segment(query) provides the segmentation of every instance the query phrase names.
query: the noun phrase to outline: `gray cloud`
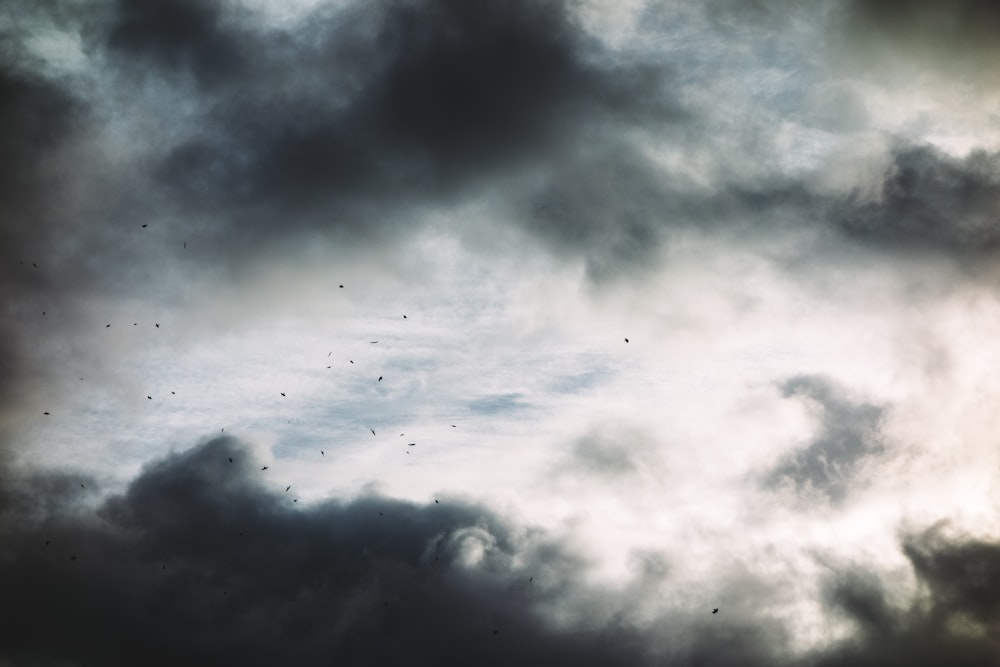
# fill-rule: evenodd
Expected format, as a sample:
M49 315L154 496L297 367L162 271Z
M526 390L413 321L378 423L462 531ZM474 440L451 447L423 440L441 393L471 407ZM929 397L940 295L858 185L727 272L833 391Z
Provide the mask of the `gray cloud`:
M264 490L262 479L281 473L277 462L264 472L249 450L232 438L218 438L147 466L122 495L109 498L92 512L70 502L86 492L72 479L23 479L4 519L0 576L5 594L0 606L7 621L0 631L0 658L43 665L80 661L108 664L171 664L207 661L257 665L289 660L298 664L512 664L647 664L649 657L634 631L623 625L595 626L584 634L555 629L538 611L570 587L581 564L555 543L525 541L488 509L451 501L423 506L371 496L351 501L302 506L290 495ZM28 510L27 497L57 496L66 500L45 511Z
M903 542L903 549L924 592L909 608L897 609L888 604L886 585L869 573L855 569L841 572L831 578L826 589L826 604L853 621L860 632L851 640L833 649L814 663L823 667L854 665L874 667L952 665L1000 665L1000 635L996 630L1000 607L997 602L1000 585L1000 569L997 565L1000 548L996 544L967 538L947 539L941 533L941 525L925 531L907 536Z
M818 491L834 502L845 499L853 482L859 465L865 458L883 451L879 430L885 412L884 408L872 404L856 402L844 396L841 390L822 377L800 376L783 383L782 390L784 397L802 396L815 402L821 411L819 432L808 446L789 455L764 477L765 484L773 489L789 483L796 489Z
M900 145L893 150L891 163L885 172L876 197L868 197L857 191L831 208L832 221L851 236L865 242L896 248L919 250L938 250L965 256L994 253L1000 243L1000 154L976 151L963 159L952 158L929 146L917 145Z

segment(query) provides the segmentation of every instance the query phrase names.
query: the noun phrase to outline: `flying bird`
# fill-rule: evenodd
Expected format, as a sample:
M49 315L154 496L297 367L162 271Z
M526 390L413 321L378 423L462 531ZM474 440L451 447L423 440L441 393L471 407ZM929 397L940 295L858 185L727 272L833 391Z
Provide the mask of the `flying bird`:
M408 443L407 447L408 446L411 447L416 446L416 443Z
M529 577L529 582L530 584L533 580L533 576L531 577Z
M370 430L372 433L374 437L376 434L374 430L375 429L370 429Z
M407 317L404 313L403 318L403 319L407 319Z
M50 415L50 412L47 411L45 412L42 413L47 416Z
M142 228L147 228L148 226L148 224L141 224Z
M50 540L46 540L45 543L46 548L48 545L49 547L50 541Z
M158 328L161 326L157 323L155 323L155 327Z
M383 376L379 376L378 380L380 383L383 379Z
M344 288L344 285L342 284L338 286L341 288Z
M286 494L290 489L290 485L288 485L285 490Z
M151 400L152 398L151 396L147 395L147 399Z
M283 392L280 392L281 396L283 396L283 397L287 395Z
M376 344L380 341L377 340L373 340L375 341L370 341L371 344Z
M625 343L629 343L629 339L627 337L624 339Z
M714 614L716 614L719 610L718 608L714 608L712 612Z
M321 455L324 455L325 457L325 453L322 449L321 451Z
M230 461L228 462L233 463L233 459L231 457L227 459Z
M176 392L172 391L171 390L171 394L174 395L175 395Z
M71 555L70 558L71 561L76 561L76 555L74 554L75 555Z
M260 469L263 471L263 470L267 470L269 468L268 466L264 466Z
M437 499L435 499L435 503L438 504L439 504L439 500Z
M109 328L111 325L110 324L106 324L106 328Z

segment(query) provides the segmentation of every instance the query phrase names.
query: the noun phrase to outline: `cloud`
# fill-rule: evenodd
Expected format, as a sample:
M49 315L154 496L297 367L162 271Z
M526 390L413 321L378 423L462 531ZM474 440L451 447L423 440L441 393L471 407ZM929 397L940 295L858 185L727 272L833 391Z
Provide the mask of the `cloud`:
M252 665L289 661L299 664L512 664L646 664L648 657L633 630L596 619L585 633L555 627L540 611L568 595L582 564L557 544L511 526L487 509L453 500L420 505L371 496L306 506L294 502L294 493L267 490L264 480L279 474L279 461L264 472L250 449L233 438L220 437L148 465L122 495L109 497L92 512L63 502L40 513L19 502L4 516L0 576L5 592L1 658L45 665L75 660L114 664L220 661ZM22 496L69 497L79 490L75 480L23 479Z
M897 145L891 152L891 161L880 183L874 184L875 196L866 196L860 188L831 208L831 220L852 238L891 249L912 250L931 250L967 257L994 253L1000 243L1000 154L976 150L963 159L953 158L929 145Z
M122 3L107 42L112 53L145 58L148 76L159 74L168 82L183 73L211 88L201 92L180 87L170 92L205 110L194 122L178 130L177 140L162 153L154 178L180 199L182 209L204 215L239 217L242 238L286 232L293 226L357 232L385 224L406 205L461 201L489 179L507 179L513 168L547 163L589 127L609 128L638 120L676 116L676 107L664 95L665 68L612 58L584 35L561 2L470 3L446 1L365 3L316 12L293 34L250 23L244 15L228 15L222 5L165 1L149 4Z
M903 538L903 549L918 580L920 593L909 607L897 608L889 603L887 585L872 575L858 569L842 571L829 579L826 590L826 605L854 622L859 631L851 640L835 647L815 663L824 667L847 665L889 667L897 665L1000 665L1000 634L996 630L1000 609L996 601L1000 580L1000 569L997 565L1000 548L997 544L965 537L946 538L941 524Z
M961 73L975 77L990 77L994 75L989 66L1000 49L995 37L1000 25L1000 10L995 3L985 0L961 0L945 3L923 0L911 2L903 0L881 0L877 2L854 0L845 5L843 29L855 48L866 57L884 56L887 51L894 52L922 66L930 65L943 73Z
M864 459L883 451L879 432L885 411L881 406L854 401L843 396L842 391L822 377L801 376L786 381L782 387L784 397L801 396L811 400L819 410L819 430L808 446L789 455L765 476L766 487L777 488L789 483L798 491L817 492L836 502L844 499L855 481L858 470Z

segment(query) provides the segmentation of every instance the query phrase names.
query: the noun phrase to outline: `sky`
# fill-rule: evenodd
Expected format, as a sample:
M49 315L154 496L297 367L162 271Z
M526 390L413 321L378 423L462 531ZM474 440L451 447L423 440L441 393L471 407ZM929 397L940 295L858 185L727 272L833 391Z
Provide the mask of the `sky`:
M0 9L0 618L0 667L143 664L788 666L1000 666L1000 416L1000 41L1000 9L991 1L484 0L7 0Z

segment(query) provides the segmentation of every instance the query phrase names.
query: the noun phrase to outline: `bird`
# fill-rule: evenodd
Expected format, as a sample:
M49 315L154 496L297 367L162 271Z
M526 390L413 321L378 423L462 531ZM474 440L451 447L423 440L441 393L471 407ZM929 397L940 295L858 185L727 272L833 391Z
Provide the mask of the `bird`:
M85 488L85 485L82 483L80 483L80 487L83 488Z
M533 580L533 576L531 577L529 577L529 582L530 584Z
M148 224L141 224L142 228L147 228L148 226Z
M452 428L456 428L456 425L452 424L451 426Z
M407 317L404 313L403 318L403 319L407 319Z
M152 398L151 396L147 395L147 399L151 400Z
M338 286L340 287L338 288L344 288L344 285L342 284Z
M137 323L133 323L133 326L137 326Z
M379 376L378 381L381 382L383 378L383 376Z
M109 328L111 325L110 324L106 324L106 328Z
M373 340L375 341L370 341L371 344L376 344L380 341L377 340Z
M263 470L267 470L269 468L268 466L264 466L260 469L263 471Z
M171 390L171 394L174 395L177 393L173 391L172 392Z
M435 499L435 504L439 504L439 500L437 499Z
M624 339L625 343L629 343L629 339L627 337Z
M407 447L408 446L411 447L416 446L416 443L408 443Z
M184 241L183 246L186 250L186 242L185 243Z
M42 316L45 316L46 315L46 311L43 311L42 314Z
M374 430L375 429L370 429L370 430L372 433L374 437L376 434Z
M350 363L353 364L354 364L353 360L350 360Z
M155 327L158 328L161 326L157 323L155 323Z
M293 502L297 503L298 499L294 499Z
M384 517L383 512L379 512L379 516L382 517L383 515Z
M76 555L74 554L75 555L71 555L70 558L71 561L76 561Z
M493 629L493 635L498 635L499 633L498 629Z
M325 456L325 453L322 449L321 451L321 455Z
M283 396L283 397L287 395L283 392L280 392L281 396Z
M714 608L712 612L714 614L716 614L719 610L718 608Z
M286 494L290 489L290 485L288 485L285 490Z
M32 263L33 268L37 269L38 267L37 263Z
M50 412L46 411L42 413L47 416L50 415Z
M230 463L233 463L233 460L230 456L228 459Z
M50 541L50 540L46 540L45 543L46 548L48 545L49 547Z

